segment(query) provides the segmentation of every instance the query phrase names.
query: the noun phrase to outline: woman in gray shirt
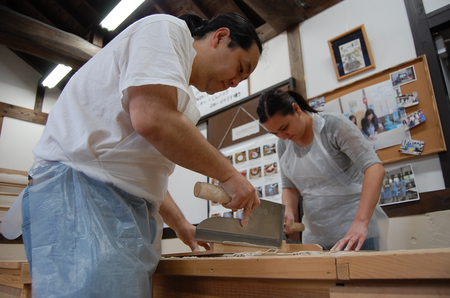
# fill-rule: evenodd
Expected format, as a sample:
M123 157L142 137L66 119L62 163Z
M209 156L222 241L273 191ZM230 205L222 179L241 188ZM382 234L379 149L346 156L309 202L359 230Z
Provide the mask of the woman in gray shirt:
M272 90L262 94L257 109L260 123L270 132L279 137L278 148L283 187L282 200L286 206L285 221L285 234L294 232L290 227L294 221L300 195L303 199L303 222L307 228L302 235L302 243L307 244L312 243L321 245L325 250L376 250L380 249L380 236L382 236L380 225L382 219L387 220L387 216L378 205L382 183L385 171L377 155L356 126L343 115L317 112L296 92Z

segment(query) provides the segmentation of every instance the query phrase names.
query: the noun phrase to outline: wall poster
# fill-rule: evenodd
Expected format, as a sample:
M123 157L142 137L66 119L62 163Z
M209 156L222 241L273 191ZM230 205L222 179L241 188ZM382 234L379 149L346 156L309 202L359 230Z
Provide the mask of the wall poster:
M233 164L236 169L251 182L256 189L261 199L267 200L272 202L281 203L281 177L279 167L279 163L277 151L277 137L270 134L266 134L220 150ZM220 217L241 218L241 211L235 212L225 208L219 203L209 201L210 206L209 213L209 217ZM218 181L214 180L210 181L213 184L218 185Z
M238 86L232 88L228 88L227 90L210 95L205 92L201 92L192 86L192 90L197 100L197 107L199 110L202 118L203 117L239 101L249 96L248 85L248 80L244 80L238 84Z

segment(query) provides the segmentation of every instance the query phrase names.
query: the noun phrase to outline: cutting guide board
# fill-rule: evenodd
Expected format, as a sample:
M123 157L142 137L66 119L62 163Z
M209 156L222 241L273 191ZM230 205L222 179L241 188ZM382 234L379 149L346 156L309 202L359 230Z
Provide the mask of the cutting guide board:
M178 253L174 254L164 254L163 257L172 257L195 256L203 256L207 257L218 256L225 254L229 254L249 252L266 251L269 249L265 247L245 246L228 244L218 243L210 243L211 250L204 251L198 252ZM322 247L316 244L294 244L286 243L286 241L283 241L282 247L276 250L272 249L269 251L280 253L291 253L305 251L323 251Z

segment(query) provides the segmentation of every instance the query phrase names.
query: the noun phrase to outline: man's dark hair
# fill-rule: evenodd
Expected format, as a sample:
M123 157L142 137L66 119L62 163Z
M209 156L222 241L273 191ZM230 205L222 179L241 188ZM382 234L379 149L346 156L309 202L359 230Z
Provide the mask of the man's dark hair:
M216 31L221 28L228 28L230 31L230 37L231 41L227 47L234 48L238 46L247 51L252 47L253 43L257 44L260 55L262 52L262 45L258 35L249 20L242 16L236 13L227 13L216 16L210 20L206 20L195 14L191 13L179 15L179 18L186 22L191 32L192 37L196 39L203 39L207 33Z

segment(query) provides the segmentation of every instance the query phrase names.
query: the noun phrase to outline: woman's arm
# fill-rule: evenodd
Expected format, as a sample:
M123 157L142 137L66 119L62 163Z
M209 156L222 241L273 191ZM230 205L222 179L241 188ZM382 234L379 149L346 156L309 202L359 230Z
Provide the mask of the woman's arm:
M294 188L284 188L282 192L282 202L285 206L285 228L284 230L286 234L291 234L295 230L292 228L290 228L294 222L298 222L299 220L298 207L300 194L298 190Z
M364 177L360 202L352 225L346 235L333 246L331 250L334 251L339 251L343 249L347 251L353 249L357 251L361 248L367 236L369 222L378 203L385 171L381 163L376 163L367 168L364 173Z

